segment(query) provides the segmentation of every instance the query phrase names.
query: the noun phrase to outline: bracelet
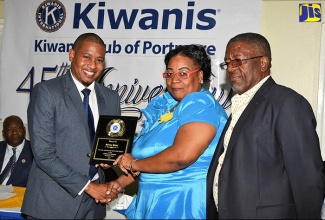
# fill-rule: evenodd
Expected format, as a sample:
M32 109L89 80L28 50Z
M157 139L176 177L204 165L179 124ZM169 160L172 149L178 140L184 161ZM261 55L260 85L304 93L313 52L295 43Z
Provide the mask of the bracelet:
M131 161L129 165L129 169L133 177L138 177L140 173L139 171L135 172L133 170L132 166L133 162L137 161L137 159L135 159Z

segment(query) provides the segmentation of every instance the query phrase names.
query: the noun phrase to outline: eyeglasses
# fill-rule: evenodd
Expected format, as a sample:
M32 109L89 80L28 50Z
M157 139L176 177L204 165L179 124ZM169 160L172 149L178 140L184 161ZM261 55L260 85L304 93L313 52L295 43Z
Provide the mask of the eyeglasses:
M232 67L237 67L242 65L242 61L250 60L262 57L264 56L257 56L253 57L244 59L234 59L229 62L224 62L219 65L219 67L223 70L227 70L227 69L230 63L231 65L232 63Z
M186 79L190 77L192 75L198 72L201 69L197 69L199 70L196 70L189 72L187 70L183 70L176 73L166 71L162 73L163 78L168 79L173 79L176 74L179 79Z

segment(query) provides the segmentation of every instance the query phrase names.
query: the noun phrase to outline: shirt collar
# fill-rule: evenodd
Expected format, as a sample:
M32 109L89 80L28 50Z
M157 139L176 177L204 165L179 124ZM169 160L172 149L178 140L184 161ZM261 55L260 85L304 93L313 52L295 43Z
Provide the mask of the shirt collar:
M22 143L16 147L15 146L16 149L16 153L21 152L25 144L25 138ZM12 152L12 148L15 148L13 147L7 143L7 151L8 149L11 153Z
M82 90L86 88L91 89L89 90L94 91L95 82L91 83L88 87L86 87L82 84L74 77L72 73L70 73L74 82L77 87L78 91L81 93Z
M237 94L232 98L236 99L240 98L244 96L245 96L251 99L259 89L265 82L270 76L271 75L268 75L259 82L254 86L250 89L244 93L240 95L238 94Z

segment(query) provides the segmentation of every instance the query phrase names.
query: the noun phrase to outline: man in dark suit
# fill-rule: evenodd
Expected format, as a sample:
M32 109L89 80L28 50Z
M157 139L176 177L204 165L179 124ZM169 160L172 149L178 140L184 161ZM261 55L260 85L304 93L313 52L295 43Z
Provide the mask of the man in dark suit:
M89 159L93 137L90 133L97 125L99 115L121 115L119 94L94 81L102 74L104 68L106 49L104 42L97 34L87 33L79 36L74 43L73 47L69 51L69 58L71 65L70 72L60 77L39 83L34 87L28 109L28 123L32 148L34 155L34 160L27 186L21 211L30 218L47 219L103 219L106 214L106 207L105 203L117 197L118 191L112 191L106 195L107 187L103 170L99 167L94 176L88 177L90 168ZM90 94L84 94L86 88ZM90 122L90 115L93 120ZM82 102L87 100L86 104Z
M25 139L26 133L26 129L21 118L15 115L12 115L4 119L2 132L4 140L0 142L0 184L5 185L10 185L17 186L26 187L27 182L29 174L33 159L33 156L30 144L30 141ZM9 167L6 169L7 165Z
M324 192L324 177L322 173L323 167L318 137L316 131L316 121L312 108L306 99L291 89L276 84L270 75L271 61L271 51L269 43L263 36L253 33L244 33L236 36L229 41L226 48L224 63L220 64L221 69L225 69L233 89L237 93L232 99L232 113L228 120L220 139L216 151L209 168L207 179L207 218L234 219L321 219L321 210Z

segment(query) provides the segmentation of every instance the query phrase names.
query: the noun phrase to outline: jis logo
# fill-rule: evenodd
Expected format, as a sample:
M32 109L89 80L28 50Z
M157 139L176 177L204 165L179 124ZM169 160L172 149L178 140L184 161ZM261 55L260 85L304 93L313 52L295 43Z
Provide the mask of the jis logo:
M63 25L65 21L66 17L66 11L64 6L60 1L56 0L52 0L52 1L47 0L42 3L39 6L36 12L36 21L41 30L42 30L46 32L54 32L60 29Z
M321 22L321 4L319 3L311 3L313 4L307 3L303 3L305 4L299 4L299 22Z

